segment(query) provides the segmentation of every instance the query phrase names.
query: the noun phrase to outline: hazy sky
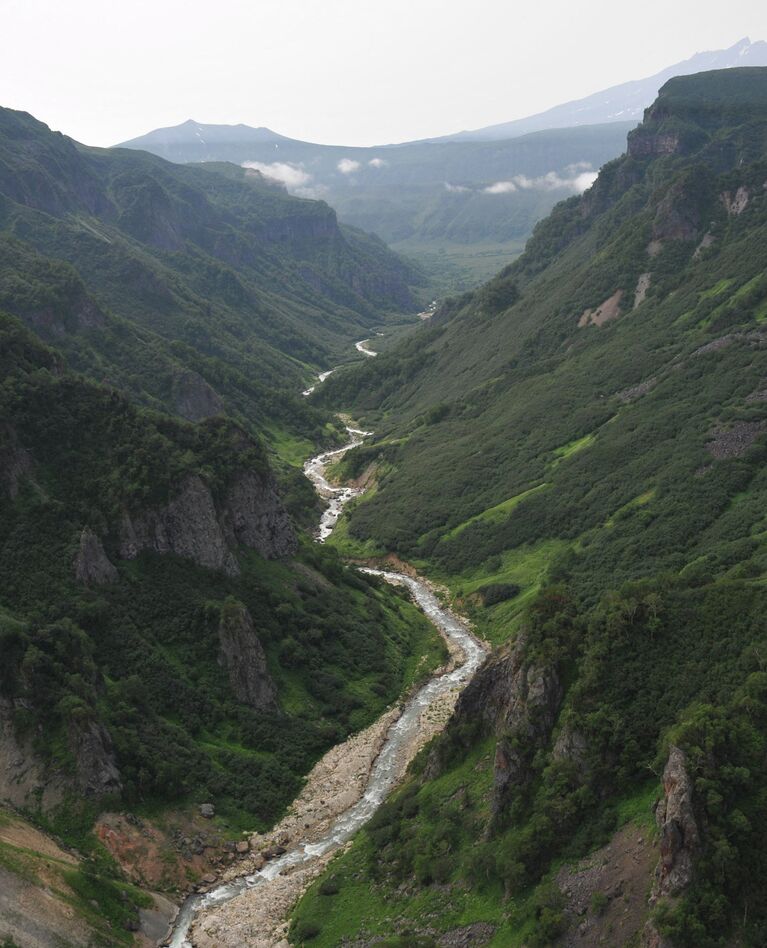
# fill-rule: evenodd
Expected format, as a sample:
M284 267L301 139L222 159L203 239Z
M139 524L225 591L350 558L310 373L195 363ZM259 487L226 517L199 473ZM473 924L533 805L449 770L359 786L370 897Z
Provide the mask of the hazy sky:
M767 40L767 2L757 0L646 0L622 3L611 0L524 2L501 0L151 0L0 0L0 105L27 110L53 127L89 144L108 145L191 117L201 122L264 125L289 136L318 142L360 145L410 140L511 120L625 80L643 77L701 50L728 47L745 35Z

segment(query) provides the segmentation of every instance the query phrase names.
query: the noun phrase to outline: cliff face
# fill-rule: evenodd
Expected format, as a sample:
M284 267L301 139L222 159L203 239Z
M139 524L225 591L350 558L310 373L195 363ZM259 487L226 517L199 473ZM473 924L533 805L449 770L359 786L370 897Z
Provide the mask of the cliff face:
M487 661L461 696L456 709L456 725L480 720L486 728L498 737L495 754L493 788L491 807L494 817L501 812L514 789L527 783L530 776L530 763L536 751L547 745L562 702L563 688L556 670L550 666L540 666L526 662L524 638L520 638L512 647L495 654Z
M25 699L0 699L0 799L19 807L46 810L62 803L67 796L73 794L83 797L97 799L109 794L119 794L123 788L116 762L112 742L105 728L94 721L71 721L67 731L67 746L73 761L72 771L66 771L44 763L33 748L33 735L20 735L14 723L15 712L24 709Z
M228 602L223 606L219 628L220 649L218 662L226 669L232 690L239 701L261 711L275 710L277 690L267 668L266 657L249 612L241 603Z
M240 574L234 551L238 544L255 550L266 558L277 558L290 555L297 550L297 539L271 476L245 472L236 477L221 503L217 505L207 484L198 475L190 475L182 483L176 496L164 506L133 514L125 510L120 530L119 551L122 558L133 559L141 552L173 553L208 568L221 571L232 576Z
M700 835L693 808L693 783L688 772L686 755L679 747L671 746L662 779L664 795L659 802L655 812L660 841L660 858L656 870L656 877L651 900L656 901L661 898L677 896L687 888L692 880L694 858L700 847Z

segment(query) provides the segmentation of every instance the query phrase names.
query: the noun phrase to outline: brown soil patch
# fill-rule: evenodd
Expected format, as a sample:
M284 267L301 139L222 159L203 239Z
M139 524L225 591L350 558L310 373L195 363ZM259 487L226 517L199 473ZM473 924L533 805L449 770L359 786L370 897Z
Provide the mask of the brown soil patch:
M620 314L620 305L623 294L623 290L618 290L594 310L590 309L586 309L581 316L578 322L579 329L591 325L602 326L607 322L617 318Z
M70 865L78 865L76 857L60 848L52 839L23 821L10 817L10 822L4 825L0 822L0 841L4 842L19 848L30 850L42 856L52 858Z
M234 861L234 854L224 849L224 841L211 822L179 814L168 820L167 828L162 829L147 820L142 820L132 815L116 813L104 813L95 825L95 833L129 878L137 884L162 891L180 893L189 891L198 879Z
M658 856L657 850L647 836L647 832L631 824L618 831L609 844L572 866L562 867L556 881L566 900L565 914L569 923L568 930L557 943L562 948L588 948L599 945L624 946L643 928L648 912L648 897ZM606 902L601 909L592 903L595 898Z

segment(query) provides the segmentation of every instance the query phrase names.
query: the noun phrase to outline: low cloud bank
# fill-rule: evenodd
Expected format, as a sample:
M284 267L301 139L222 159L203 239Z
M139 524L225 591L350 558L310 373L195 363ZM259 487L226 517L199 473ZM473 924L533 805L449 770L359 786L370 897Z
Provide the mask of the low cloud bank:
M389 163L385 160L377 157L372 159L367 163L372 167L378 169L384 167Z
M525 175L516 175L509 180L496 182L482 189L485 194L497 195L513 193L517 191L534 190L548 191L559 190L567 190L577 193L581 193L590 187L597 178L597 172L578 169L587 163L577 163L564 170L571 173L565 177L556 172L552 171L537 177L529 177Z
M292 191L305 188L309 185L313 177L299 166L283 162L266 163L254 161L243 162L243 167L261 172L264 176L281 183L287 188Z
M351 159L345 158L338 161L337 168L341 173L346 175L351 174L359 170L361 166L361 162Z

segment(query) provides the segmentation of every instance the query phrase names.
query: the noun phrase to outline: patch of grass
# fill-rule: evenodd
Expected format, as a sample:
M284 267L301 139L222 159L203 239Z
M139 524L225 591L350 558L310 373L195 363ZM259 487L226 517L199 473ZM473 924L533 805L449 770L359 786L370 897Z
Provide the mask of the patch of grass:
M583 450L593 444L596 439L596 435L592 432L580 438L572 441L554 450L555 459L554 463L555 465L574 454Z
M543 483L526 490L466 520L445 534L445 539L449 539L459 534L471 524L482 521L491 522L502 520L514 510L516 506L529 496L546 488L549 484Z
M731 286L733 282L733 278L722 278L718 282L708 289L700 293L700 299L709 299L718 296Z
M480 634L493 644L500 644L512 637L517 631L525 609L535 597L543 585L551 562L570 545L565 541L553 539L507 551L497 557L493 557L490 563L460 576L440 577L461 599L469 596L488 584L512 584L520 587L521 593L512 599L486 608L472 608L470 612Z
M614 527L616 521L630 511L638 507L644 506L652 500L657 492L654 488L646 491L631 500L613 513L604 524L605 527L610 528Z

